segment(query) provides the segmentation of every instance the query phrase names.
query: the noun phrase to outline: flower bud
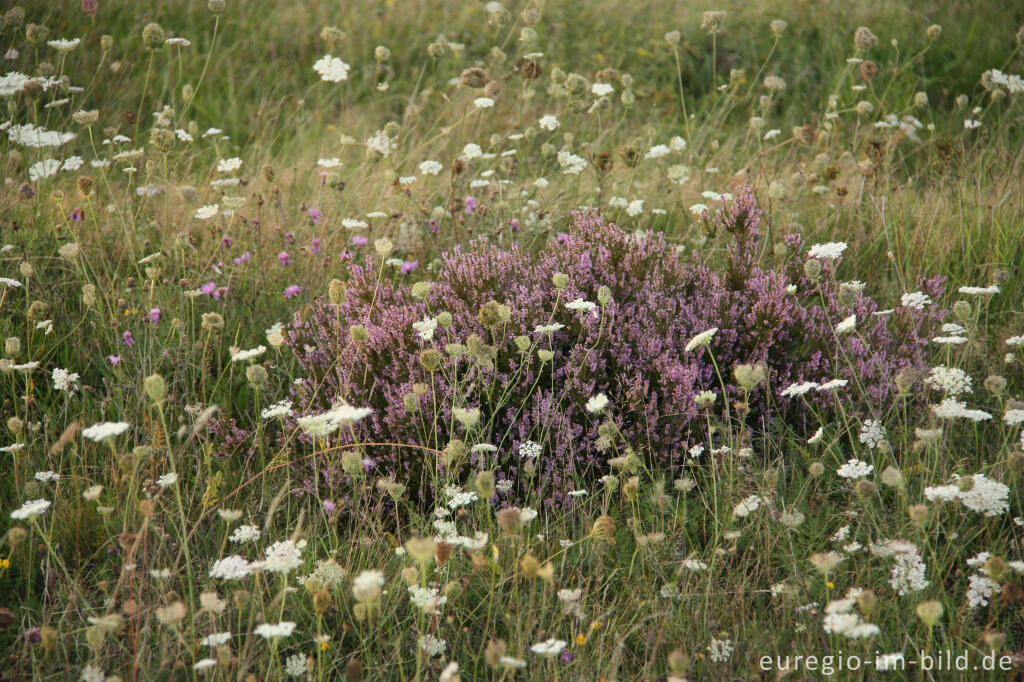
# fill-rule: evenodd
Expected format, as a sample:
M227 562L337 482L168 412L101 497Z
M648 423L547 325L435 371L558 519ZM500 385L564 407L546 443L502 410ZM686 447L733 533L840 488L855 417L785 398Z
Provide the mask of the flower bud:
M144 27L142 37L144 46L152 50L158 49L164 45L165 37L165 33L161 26L155 22L151 22Z
M144 389L146 393L153 402L158 405L164 402L166 395L166 384L164 378L159 374L155 374L148 376L144 379Z
M942 603L938 601L928 601L918 604L915 609L915 612L919 619L929 628L933 628L942 617L944 610Z
M346 284L337 278L330 280L328 292L330 302L337 305L344 301L346 294Z

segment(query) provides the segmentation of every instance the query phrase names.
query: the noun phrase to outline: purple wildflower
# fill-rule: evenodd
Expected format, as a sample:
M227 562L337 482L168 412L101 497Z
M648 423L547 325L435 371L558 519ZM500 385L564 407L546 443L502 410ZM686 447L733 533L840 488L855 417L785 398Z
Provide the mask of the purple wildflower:
M354 235L351 242L355 246L365 246L368 242L368 238L364 236L360 235Z
M155 325L158 324L161 318L162 312L160 308L153 308L149 310L148 315L150 322Z
M322 219L322 214L320 210L314 207L308 209L307 214L309 220L311 224L317 225L321 223Z
M232 246L232 239L227 235L223 235L221 242L221 247L228 248Z
M300 285L294 284L287 287L284 291L284 295L286 299L296 298L301 292L302 288Z
M234 258L234 262L236 265L240 265L249 263L251 259L251 255L249 251L245 251L239 256Z
M106 359L111 366L116 367L121 363L122 357L118 355L109 355Z
M431 218L428 224L430 231L435 234L439 233L440 229L438 222L435 219Z
M534 258L514 245L506 249L479 240L445 254L426 302L413 297L411 285L379 286L373 257L349 266L348 295L338 306L321 299L296 316L287 339L308 381L294 388L299 403L326 410L336 394L375 411L339 439L424 445L441 449L463 432L442 427L424 444L418 415L406 411L402 402L415 384L431 385L440 405L451 405L459 388L443 378L473 372L502 390L478 404L496 438L512 452L529 439L545 452L532 479L520 475L518 457L494 464L499 479L518 480L517 495L539 495L547 506L565 505L582 471L598 476L607 471L608 448L585 404L588 397L603 392L616 407L614 419L626 442L642 443L656 463L667 470L685 464L679 454L702 438L694 395L719 386L707 349L684 350L692 337L715 326L720 329L710 344L719 367L763 361L768 368L766 384L751 394L749 421L800 424L807 416L807 401L778 401L779 390L796 381L843 378L859 385L841 396L848 405L859 399L880 405L896 391L891 377L904 366L921 365L929 336L944 312L937 307L889 317L872 315L880 306L863 294L854 302L841 302L833 267L813 281L804 276L800 245L784 270L762 269L756 257L763 250L758 231L760 213L749 191L721 208L711 220L723 248L721 263L680 253L660 233L640 239L588 212L575 214L572 228ZM457 357L444 356L445 371L430 374L417 362L393 362L419 344L412 325L438 309L453 315L448 333L474 351ZM558 323L574 331L549 336L555 361L542 363L535 354L518 355L481 323L480 308L493 299L512 310L503 334L535 336L535 327ZM406 481L418 481L424 463L411 449L366 448L384 471L401 472ZM565 308L566 300L597 301L599 288L607 287L611 296L595 317ZM836 338L833 322L852 314L865 321L858 334ZM745 396L726 371L727 383L718 403L727 405ZM370 337L361 344L348 344L350 325L365 325ZM550 282L555 272L567 273L570 283L559 293ZM942 290L940 279L920 285L934 300ZM814 396L814 409L829 409L835 395ZM334 489L347 485L341 473L326 478ZM444 407L438 424L453 423L450 407ZM416 491L428 501L430 490Z
M129 347L133 347L135 344L131 330L123 332L122 337L122 342Z
M215 296L218 288L216 283L212 281L202 284L199 291L205 295L211 296Z
M471 196L466 196L464 199L465 211L466 215L471 215L477 207L477 201L475 197Z
M411 260L403 263L400 268L400 273L404 275L408 274L418 268L418 260Z
M319 254L321 249L321 242L320 238L313 238L311 244L311 253L314 255Z
M281 251L277 256L281 266L285 267L291 264L291 258L287 251Z

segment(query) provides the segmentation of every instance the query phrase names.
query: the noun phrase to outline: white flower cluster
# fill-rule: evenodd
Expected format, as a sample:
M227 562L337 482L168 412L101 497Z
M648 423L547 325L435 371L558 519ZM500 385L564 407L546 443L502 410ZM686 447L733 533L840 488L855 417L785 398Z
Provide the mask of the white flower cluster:
M932 368L928 375L924 380L925 385L953 396L973 392L971 377L961 369L953 367L938 366Z
M929 584L925 577L927 567L923 561L916 547L909 545L905 547L899 546L899 551L894 552L895 562L890 573L889 585L902 596L924 589Z
M988 478L983 474L977 473L967 479L962 479L958 476L954 476L952 483L945 485L928 487L923 491L926 497L930 502L960 501L966 508L989 517L996 516L1006 513L1009 508L1007 500L1010 491L1007 485Z
M853 610L860 592L859 588L850 588L845 598L831 601L825 606L825 614L822 625L825 632L832 634L839 634L854 640L867 638L879 634L880 630L877 625L864 622L862 616Z

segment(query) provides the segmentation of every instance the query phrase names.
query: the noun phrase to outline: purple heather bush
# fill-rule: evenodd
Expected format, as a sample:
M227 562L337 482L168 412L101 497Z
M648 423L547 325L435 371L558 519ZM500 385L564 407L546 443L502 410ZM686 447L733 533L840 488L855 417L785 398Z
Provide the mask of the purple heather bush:
M902 367L919 364L928 338L942 311L901 307L887 314L855 287L842 288L835 276L837 260L823 260L815 278L799 236L788 237L790 256L779 271L758 266L760 210L749 190L704 220L712 244L729 241L717 264L697 253L684 254L661 235L629 234L590 211L576 214L568 236L534 256L515 247L501 248L478 241L448 253L429 290L379 281L374 262L350 266L345 296L321 300L295 317L288 340L308 378L294 389L305 414L322 411L338 399L375 410L370 417L333 436L343 442L412 444L435 448L494 445L468 454L463 465L494 470L499 480L511 480L513 500L531 489L550 504L562 503L570 489L608 473L607 461L627 443L651 466L666 471L681 464L687 447L705 441L708 432L693 397L702 390L721 392L716 363L729 398L717 397L716 411L742 397L731 370L739 363L765 362L768 380L752 392L748 418L798 424L809 408L861 401L878 405L895 389L893 377ZM364 461L379 475L393 475L427 497L423 471L436 463L421 450L390 446L366 446ZM793 382L837 379L850 380L837 394L816 392L794 399L779 396ZM718 327L709 346L686 352L687 343L697 334ZM467 429L456 417L454 408L479 409L479 422ZM584 406L598 392L608 397L608 410L594 415ZM413 325L427 318L441 318L430 340ZM856 314L856 331L837 336L835 325ZM541 447L534 466L519 453L530 441ZM923 282L921 290L935 299L941 294L942 280ZM332 486L344 486L337 472L327 475Z

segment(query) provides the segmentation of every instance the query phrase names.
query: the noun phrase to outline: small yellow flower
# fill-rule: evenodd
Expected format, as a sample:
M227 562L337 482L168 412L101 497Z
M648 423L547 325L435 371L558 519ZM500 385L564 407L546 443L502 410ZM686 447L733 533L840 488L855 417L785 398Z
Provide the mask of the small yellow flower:
M600 621L593 621L590 626L592 630L599 630L602 626L602 622Z
M834 583L830 581L826 582L826 587L829 589L834 589L835 587Z
M2 559L0 559L0 569L4 569L9 568L10 564L10 560L6 558Z
M581 633L576 636L575 641L578 646L580 646L584 645L587 641L587 640L586 636Z
M325 641L322 641L320 645L320 651L324 651L328 650L329 646L329 642Z

